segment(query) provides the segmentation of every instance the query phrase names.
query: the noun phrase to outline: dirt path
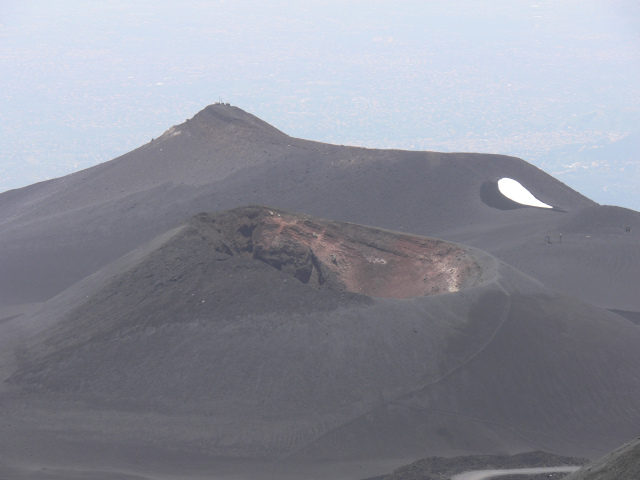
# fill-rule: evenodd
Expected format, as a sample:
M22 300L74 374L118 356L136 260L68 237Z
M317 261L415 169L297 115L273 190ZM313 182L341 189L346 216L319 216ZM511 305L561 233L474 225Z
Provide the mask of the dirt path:
M575 466L567 466L565 467L549 467L531 468L513 469L491 470L479 470L461 473L452 477L451 480L483 480L506 475L521 474L531 474L548 473L565 472L569 473L575 471L581 467Z

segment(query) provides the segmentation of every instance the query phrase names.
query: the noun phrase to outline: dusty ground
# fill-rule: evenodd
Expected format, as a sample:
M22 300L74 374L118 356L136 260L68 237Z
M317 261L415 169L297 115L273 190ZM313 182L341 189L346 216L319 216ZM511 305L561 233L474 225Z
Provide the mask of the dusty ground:
M388 476L384 477L384 480L448 480L454 475L468 471L481 470L527 468L563 466L584 465L589 461L583 458L558 456L544 452L530 452L511 456L468 456L448 458L432 457L423 459L398 469ZM566 473L548 474L501 476L500 479L515 480L526 480L557 479L566 477Z

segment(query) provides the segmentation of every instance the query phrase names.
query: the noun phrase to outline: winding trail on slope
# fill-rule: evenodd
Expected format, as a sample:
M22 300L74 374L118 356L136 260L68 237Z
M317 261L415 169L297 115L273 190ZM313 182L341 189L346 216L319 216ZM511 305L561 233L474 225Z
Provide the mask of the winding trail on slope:
M298 454L328 435L356 422L370 414L376 410L391 405L399 405L408 408L423 410L428 410L417 406L405 403L401 399L426 388L435 385L444 380L466 365L483 352L486 347L492 342L500 330L508 320L511 307L511 298L503 286L493 280L495 284L505 295L506 300L500 322L485 343L483 344L466 359L436 379L420 385L394 398L377 405L375 405L351 419L337 425L318 435L307 443L295 449L284 457L289 458ZM525 435L514 428L491 420L468 416L452 412L446 412L438 411L444 414L465 417L477 421L493 423L501 426L510 430L524 439L530 441Z
M461 473L453 476L450 480L483 480L495 477L518 474L521 475L526 475L565 472L570 473L579 469L579 466L567 466L563 467L545 467L533 468L511 469L489 470L479 470Z

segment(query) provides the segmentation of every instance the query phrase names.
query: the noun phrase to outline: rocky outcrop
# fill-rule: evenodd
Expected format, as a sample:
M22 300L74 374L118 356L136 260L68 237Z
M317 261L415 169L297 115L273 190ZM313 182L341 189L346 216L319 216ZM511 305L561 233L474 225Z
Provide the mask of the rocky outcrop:
M261 206L248 206L217 214L200 214L192 220L208 229L215 240L214 248L223 253L254 258L288 274L303 283L317 287L324 286L376 297L407 298L453 292L475 284L481 273L481 268L471 254L462 246L439 240L404 234L352 224L331 221Z

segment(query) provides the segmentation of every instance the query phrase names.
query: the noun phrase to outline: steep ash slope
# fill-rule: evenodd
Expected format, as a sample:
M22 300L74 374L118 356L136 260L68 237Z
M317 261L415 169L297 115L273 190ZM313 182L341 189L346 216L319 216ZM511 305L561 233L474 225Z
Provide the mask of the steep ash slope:
M586 465L578 471L573 473L565 478L565 480L634 480L640 477L640 438L637 438L612 451L606 455Z
M335 474L355 476L356 469L398 465L429 452L440 454L515 452L538 449L585 456L617 444L639 427L640 330L617 316L556 293L483 252L466 247L261 207L248 207L227 212L200 215L154 239L46 302L40 312L0 323L3 379L0 419L0 463L23 472L31 465L84 466L90 471L111 468L151 477L161 473L221 475L245 471L257 478L329 464ZM347 272L369 263L383 285L396 285L398 274L393 264L408 257L423 277L439 283L448 294L429 288L408 299L384 298L356 293L369 278ZM446 268L421 268L431 261ZM394 288L373 291L395 293Z

